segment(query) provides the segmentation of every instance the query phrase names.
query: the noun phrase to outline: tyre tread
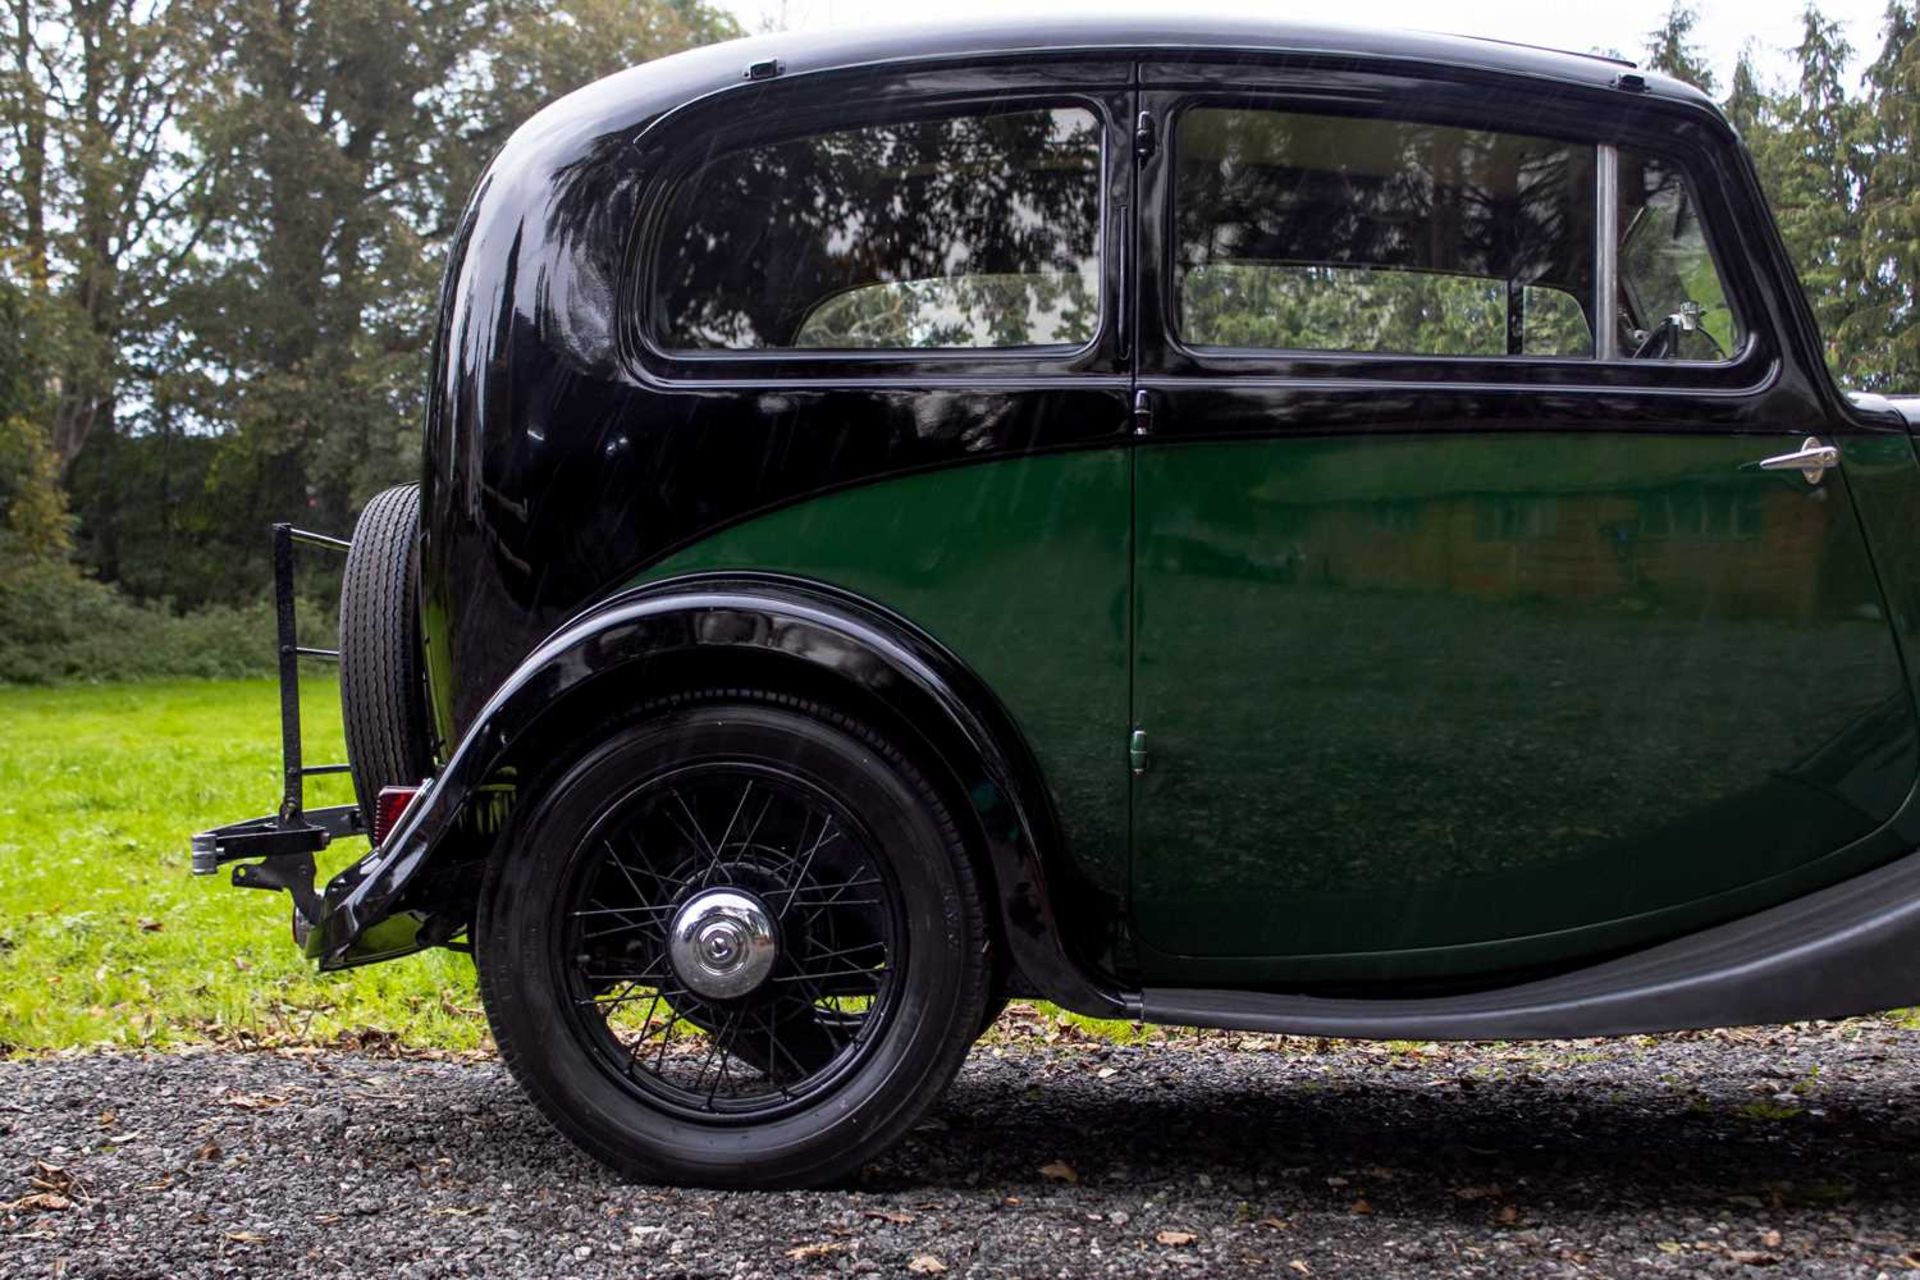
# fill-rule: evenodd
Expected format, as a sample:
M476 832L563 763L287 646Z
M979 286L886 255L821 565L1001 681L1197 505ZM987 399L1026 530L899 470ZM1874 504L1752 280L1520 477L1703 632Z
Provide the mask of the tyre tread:
M343 724L356 797L369 823L381 788L418 782L432 770L432 758L426 711L417 606L415 537L420 505L418 485L408 484L385 490L367 503L355 527L342 584L339 617L340 681Z

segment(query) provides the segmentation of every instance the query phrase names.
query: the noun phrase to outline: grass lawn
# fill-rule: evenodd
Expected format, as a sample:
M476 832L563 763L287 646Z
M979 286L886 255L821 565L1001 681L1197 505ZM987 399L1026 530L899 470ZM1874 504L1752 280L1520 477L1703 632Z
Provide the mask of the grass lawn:
M194 830L272 811L278 796L277 686L270 680L0 689L0 1053L99 1045L166 1045L209 1040L271 1043L392 1041L415 1047L471 1048L486 1038L468 958L441 950L337 975L319 975L290 941L286 895L233 888L221 877L190 876L187 839ZM309 678L304 705L309 761L343 760L337 686L329 679ZM309 803L339 803L351 794L345 777L326 777L310 784ZM328 852L323 874L358 856L365 844L352 840Z

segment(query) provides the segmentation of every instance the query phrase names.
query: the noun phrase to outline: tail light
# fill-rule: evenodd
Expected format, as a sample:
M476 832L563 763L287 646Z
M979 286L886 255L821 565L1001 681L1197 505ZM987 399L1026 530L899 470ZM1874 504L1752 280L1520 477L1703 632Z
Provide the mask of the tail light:
M424 788L417 786L387 786L378 793L373 816L371 841L374 846L383 845L387 837L398 825L401 819Z

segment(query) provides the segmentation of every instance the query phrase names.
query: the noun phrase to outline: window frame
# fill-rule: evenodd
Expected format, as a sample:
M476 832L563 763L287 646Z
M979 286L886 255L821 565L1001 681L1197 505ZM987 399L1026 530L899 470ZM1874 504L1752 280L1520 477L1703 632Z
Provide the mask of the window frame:
M1183 67L1175 75L1144 76L1142 108L1153 116L1165 142L1152 179L1142 190L1142 261L1151 264L1142 278L1144 376L1222 376L1306 382L1351 379L1498 386L1525 385L1748 392L1769 383L1780 365L1779 347L1767 325L1764 287L1756 278L1723 189L1700 175L1713 172L1715 149L1693 121L1675 120L1655 102L1615 92L1575 115L1567 94L1511 85L1492 95L1468 83L1356 72L1333 76L1307 69L1286 69L1246 87L1221 84L1213 67ZM1676 167L1696 199L1705 238L1726 297L1744 329L1741 346L1724 361L1609 358L1596 331L1594 353L1586 356L1470 355L1215 347L1185 342L1177 324L1176 210L1180 119L1187 111L1203 107L1373 119L1519 134L1592 148L1595 156L1594 298L1585 300L1595 319L1612 314L1600 305L1617 285L1617 170L1608 184L1603 154L1627 149Z
M1120 246L1126 241L1130 190L1118 184L1124 159L1117 144L1125 111L1115 109L1130 95L1129 64L1107 60L1087 63L988 65L937 73L822 76L792 85L773 84L770 98L743 120L732 91L693 105L663 124L660 167L648 178L629 244L621 288L623 345L630 364L648 381L668 383L895 382L908 379L1045 378L1075 374L1125 373L1126 279ZM670 210L683 183L709 161L737 150L835 132L971 114L1003 114L1062 108L1086 110L1099 131L1099 217L1094 251L1100 298L1093 332L1085 343L989 347L847 349L794 347L711 349L673 347L664 331L659 266Z

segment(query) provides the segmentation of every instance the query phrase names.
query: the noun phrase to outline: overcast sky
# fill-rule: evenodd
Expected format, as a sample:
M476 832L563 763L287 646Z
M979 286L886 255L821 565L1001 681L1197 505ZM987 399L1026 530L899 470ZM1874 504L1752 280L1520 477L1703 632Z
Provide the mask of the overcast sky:
M1616 0L1603 6L1579 0L1348 0L1332 5L1287 4L1266 0L1189 0L1178 5L1180 11L1285 17L1291 13L1320 20L1336 12L1340 21L1372 26L1403 27L1499 38L1577 51L1610 48L1634 58L1643 54L1647 34L1664 20L1668 0ZM897 24L903 10L921 19L1056 12L1116 13L1136 8L1166 12L1167 3L1137 6L1122 0L729 0L730 6L751 31L777 26L792 29ZM1702 0L1696 36L1713 64L1722 92L1742 44L1756 41L1758 65L1773 79L1784 84L1793 71L1786 51L1798 42L1804 0ZM1821 12L1841 22L1860 69L1878 49L1885 0L1820 0Z

